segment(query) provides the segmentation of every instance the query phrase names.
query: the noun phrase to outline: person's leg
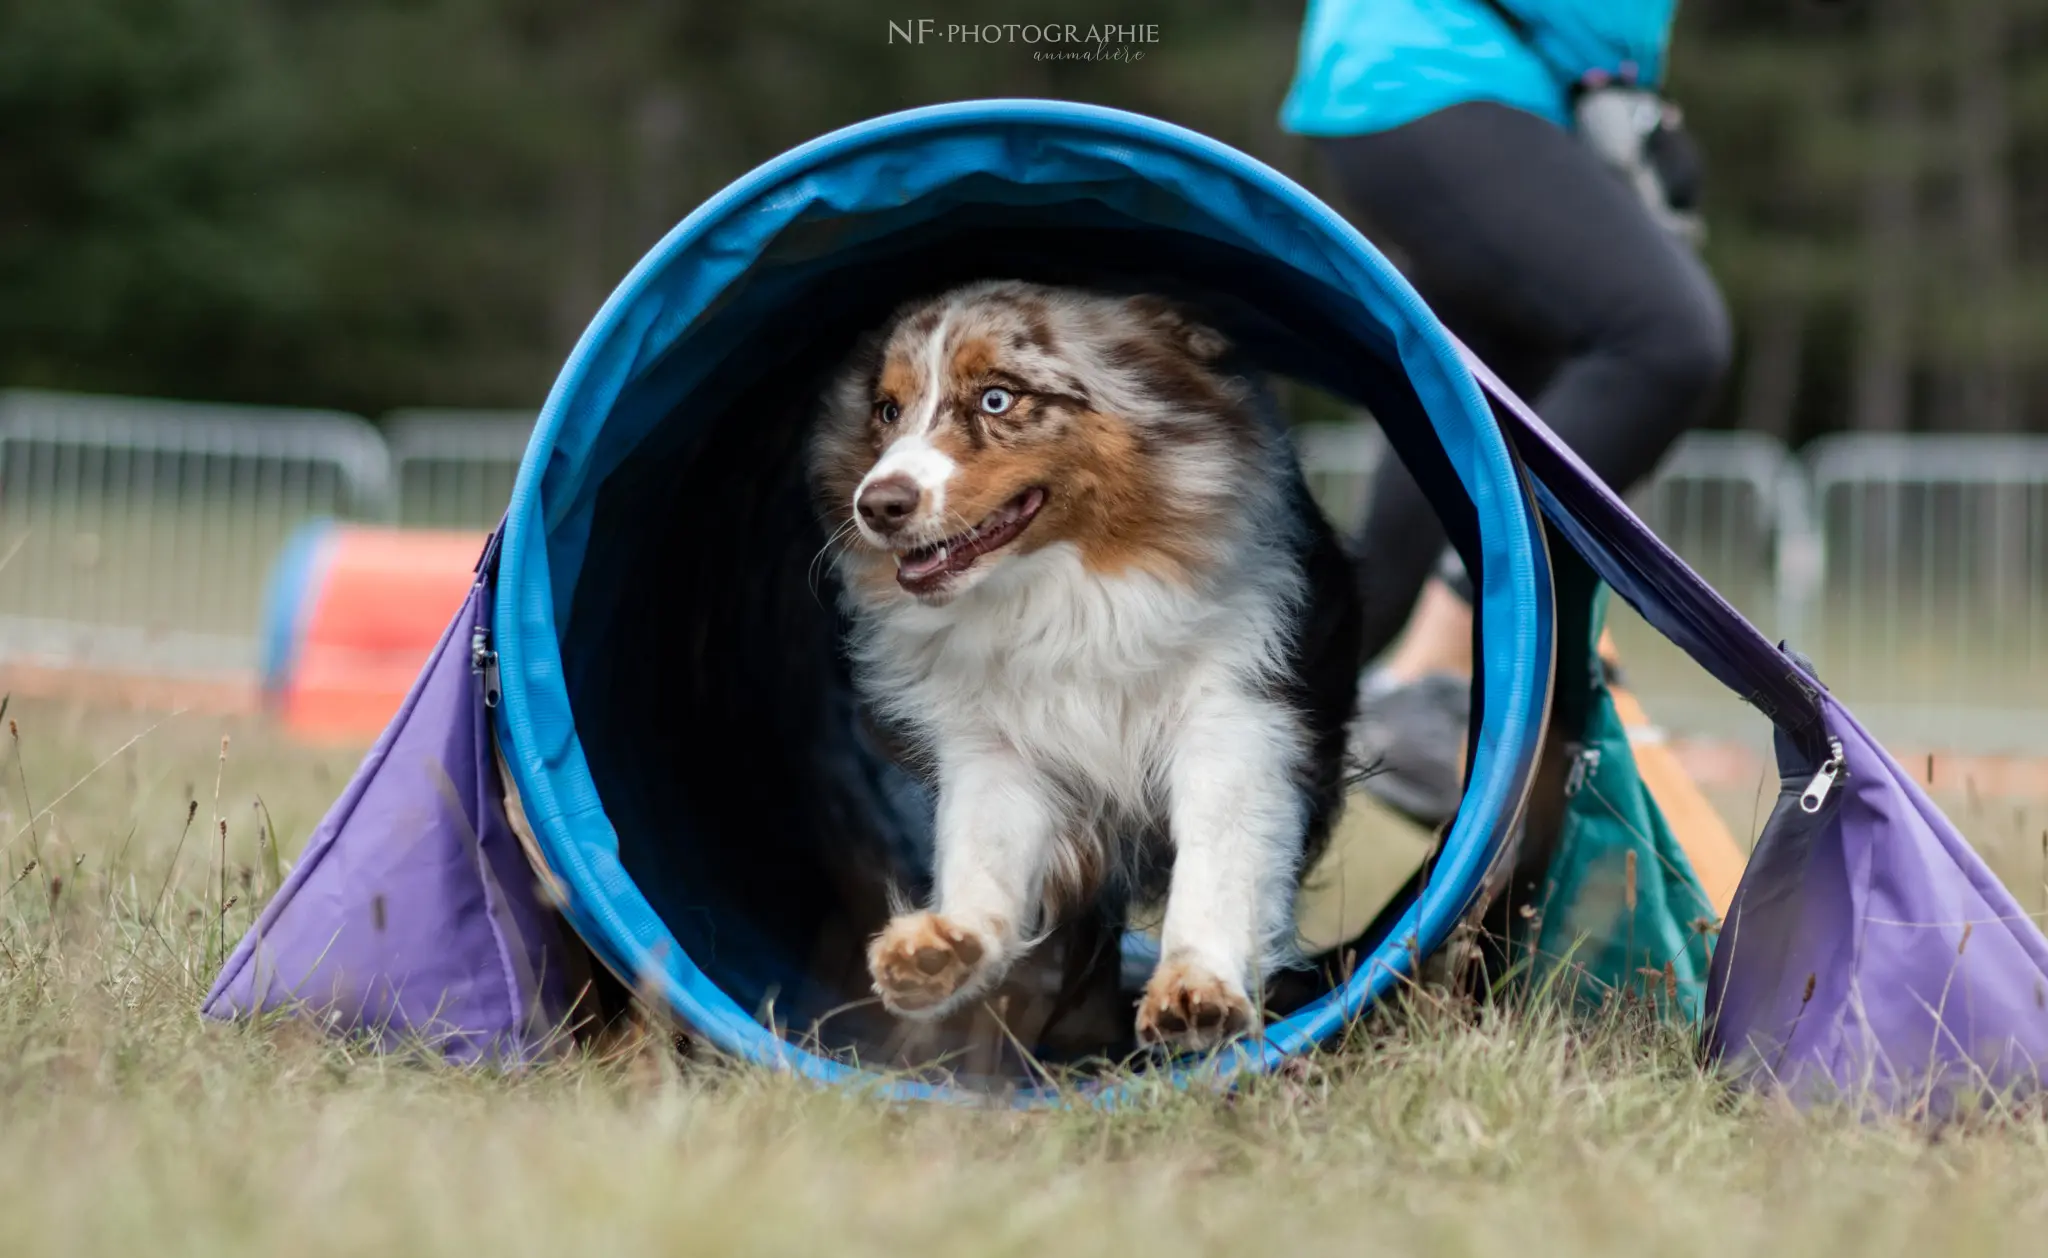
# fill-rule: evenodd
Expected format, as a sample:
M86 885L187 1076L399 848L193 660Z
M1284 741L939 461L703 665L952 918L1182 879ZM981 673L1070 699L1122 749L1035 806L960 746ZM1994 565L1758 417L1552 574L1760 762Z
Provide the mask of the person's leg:
M1700 413L1726 369L1730 337L1726 311L1707 271L1688 248L1657 225L1633 192L1572 135L1535 116L1503 106L1475 103L1452 107L1390 131L1323 142L1346 202L1456 335L1477 346L1505 344L1535 359L1552 355L1557 364L1532 400L1539 414L1610 485L1624 490L1650 471L1669 445ZM1438 560L1444 538L1433 509L1396 459L1382 462L1358 546L1359 580L1367 621L1365 658L1379 655L1400 631Z
M1710 277L1690 250L1655 224L1634 194L1574 137L1531 115L1493 104L1457 106L1390 132L1326 142L1326 150L1351 207L1451 330L1488 361L1609 484L1624 490L1650 471L1671 443L1699 414L1726 368L1730 340L1726 314ZM1385 658L1363 687L1357 749L1383 770L1367 784L1381 799L1428 825L1449 820L1460 796L1471 666L1472 598L1461 569L1447 554L1435 511L1396 458L1381 463L1356 553L1366 624L1363 659Z
M1441 573L1427 581L1402 632L1383 658L1379 670L1392 682L1404 684L1438 673L1469 677L1473 668L1471 594L1458 582L1445 580Z

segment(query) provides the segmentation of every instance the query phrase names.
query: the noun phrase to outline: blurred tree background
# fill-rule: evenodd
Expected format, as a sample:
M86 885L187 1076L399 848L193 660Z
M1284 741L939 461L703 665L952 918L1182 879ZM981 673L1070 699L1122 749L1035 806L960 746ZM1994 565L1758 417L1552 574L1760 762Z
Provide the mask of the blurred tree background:
M1302 0L1147 0L1107 12L1098 0L1033 0L1032 22L1157 22L1161 38L1137 64L1043 63L1027 47L888 43L890 20L1017 21L1017 6L830 0L662 3L602 0L0 0L0 383L333 406L374 414L401 404L537 406L563 355L611 287L662 232L739 172L833 126L907 105L978 96L1049 95L1140 109L1216 135L1327 191L1308 144L1279 132L1274 116L1291 70ZM2030 426L2048 391L2048 257L2036 235L2048 186L2048 0L1683 0L1671 85L1709 156L1709 254L1739 320L1743 354L1719 420L1800 440L1833 428L2012 429Z

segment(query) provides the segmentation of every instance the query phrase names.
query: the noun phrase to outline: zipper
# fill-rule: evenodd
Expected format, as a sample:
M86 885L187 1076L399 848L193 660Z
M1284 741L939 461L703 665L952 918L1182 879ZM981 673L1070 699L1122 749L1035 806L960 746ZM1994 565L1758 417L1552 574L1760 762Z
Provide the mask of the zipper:
M483 680L483 703L487 709L496 707L500 697L498 654L491 646L490 629L479 624L473 628L471 643L471 659L472 673Z
M1601 760L1601 750L1597 747L1581 747L1572 752L1573 762L1563 787L1565 798L1575 797L1598 768Z
M1840 739L1830 736L1828 740L1829 756L1820 766L1800 797L1800 807L1805 813L1812 814L1818 813L1844 770L1845 755Z

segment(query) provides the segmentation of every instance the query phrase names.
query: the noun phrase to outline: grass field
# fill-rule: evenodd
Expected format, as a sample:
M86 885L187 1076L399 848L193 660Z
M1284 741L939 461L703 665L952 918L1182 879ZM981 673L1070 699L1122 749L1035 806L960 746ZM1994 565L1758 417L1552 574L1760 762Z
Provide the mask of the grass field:
M18 739L0 728L5 898L0 907L0 1254L888 1254L1660 1254L2038 1254L2048 1236L2048 1124L2007 1116L1941 1132L1788 1113L1765 1101L1732 1098L1695 1068L1684 1036L1618 1018L1577 1026L1540 1011L1483 1014L1428 1004L1375 1016L1338 1049L1235 1097L1160 1094L1115 1114L896 1109L713 1062L575 1060L516 1079L366 1056L295 1029L202 1026L194 1011L225 941L230 947L273 882L262 850L259 793L290 858L354 763L352 753L297 750L256 726L14 703ZM2007 876L2038 879L2040 854L2025 809L1991 826ZM217 818L227 821L225 919Z

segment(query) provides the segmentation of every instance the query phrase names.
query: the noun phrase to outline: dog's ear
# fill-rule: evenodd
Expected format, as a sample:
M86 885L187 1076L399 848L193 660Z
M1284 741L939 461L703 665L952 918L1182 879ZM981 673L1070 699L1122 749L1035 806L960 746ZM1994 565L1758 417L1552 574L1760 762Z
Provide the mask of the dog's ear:
M1131 316L1154 329L1189 356L1202 363L1211 363L1222 357L1229 348L1229 341L1220 333L1196 319L1182 307L1164 298L1149 293L1126 298L1125 307Z

